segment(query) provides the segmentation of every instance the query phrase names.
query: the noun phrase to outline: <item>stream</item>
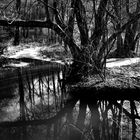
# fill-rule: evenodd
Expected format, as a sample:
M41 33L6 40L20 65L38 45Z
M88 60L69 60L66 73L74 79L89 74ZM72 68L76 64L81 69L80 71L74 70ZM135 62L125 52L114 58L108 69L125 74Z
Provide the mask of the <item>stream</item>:
M71 95L71 87L62 80L65 76L65 72L62 67L56 66L50 64L48 65L41 66L37 68L28 68L26 69L18 68L13 72L6 73L0 80L0 140L129 140L140 139L140 122L139 118L140 114L140 102L135 100L127 101L129 100L122 100L113 101L105 100L96 100L96 98L84 98L79 96L77 97Z

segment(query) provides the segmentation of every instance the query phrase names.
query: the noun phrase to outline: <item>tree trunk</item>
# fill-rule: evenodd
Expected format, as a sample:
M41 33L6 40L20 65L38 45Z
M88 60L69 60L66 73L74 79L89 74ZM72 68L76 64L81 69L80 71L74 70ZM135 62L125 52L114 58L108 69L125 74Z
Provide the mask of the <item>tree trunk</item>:
M117 41L116 46L117 44L116 57L120 58L118 57L122 57L123 53L123 42L122 35L120 33L117 37ZM121 26L120 28L120 24L117 25L117 30L120 30Z
M127 26L129 27L126 29L125 40L124 41L124 45L123 56L126 57L130 57L131 51L131 47L132 49L131 45L132 47L134 40L134 34L132 32L131 26Z
M13 45L15 46L19 45L19 40L20 42L19 37L19 27L17 26L15 30L14 40Z

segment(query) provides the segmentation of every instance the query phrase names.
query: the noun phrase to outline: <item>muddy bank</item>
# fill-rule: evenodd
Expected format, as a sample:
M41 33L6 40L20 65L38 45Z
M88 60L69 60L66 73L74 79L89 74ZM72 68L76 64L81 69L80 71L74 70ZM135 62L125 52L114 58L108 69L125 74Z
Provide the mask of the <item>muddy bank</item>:
M103 86L99 88L95 87L73 87L71 91L71 95L74 96L84 99L88 98L86 99L91 100L89 99L93 100L113 100L111 101L116 100L139 100L140 98L140 88L136 88L124 87L125 88L121 87L122 88L116 87Z
M91 99L108 100L132 100L139 100L140 96L140 80L139 69L139 65L137 65L135 66L123 67L111 68L106 71L104 79L101 78L100 75L95 75L89 78L88 79L87 81L83 82L79 82L79 83L75 85L71 85L71 94L74 96L78 96L84 99L86 98Z

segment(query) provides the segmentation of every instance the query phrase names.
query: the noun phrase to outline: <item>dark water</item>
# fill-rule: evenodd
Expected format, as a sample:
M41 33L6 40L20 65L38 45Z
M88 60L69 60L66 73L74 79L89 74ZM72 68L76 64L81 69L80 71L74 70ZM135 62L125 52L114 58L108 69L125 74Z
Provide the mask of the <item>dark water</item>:
M121 100L116 101L98 100L92 96L92 98L87 97L75 96L71 96L71 87L63 83L64 72L60 69L50 68L49 73L47 68L41 68L33 71L31 70L24 71L20 69L16 70L14 73L8 75L1 79L0 84L0 94L2 95L0 101L0 140L123 140L140 139L140 102L132 100L131 101L125 100L121 101ZM11 99L10 95L14 95Z

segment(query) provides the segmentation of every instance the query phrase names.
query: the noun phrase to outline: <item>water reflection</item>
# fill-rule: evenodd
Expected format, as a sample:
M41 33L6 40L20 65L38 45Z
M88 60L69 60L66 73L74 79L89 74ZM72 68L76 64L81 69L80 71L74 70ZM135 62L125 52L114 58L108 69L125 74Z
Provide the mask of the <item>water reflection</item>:
M15 118L12 118L8 120L1 119L0 128L0 140L32 140L30 139L37 140L129 140L140 139L140 108L140 102L138 101L119 100L119 101L96 100L96 98L85 98L78 96L72 97L70 93L72 91L67 86L62 83L63 75L62 71L58 71L54 73L47 75L39 71L38 70L38 74L33 75L29 70L23 76L21 72L22 71L18 71L18 76L16 90L16 97L7 102L3 101L4 105L0 104L1 108L0 112L4 115L2 109L7 107L9 115L13 113L18 114ZM9 104L13 104L11 111L8 107ZM15 112L13 111L15 108Z

